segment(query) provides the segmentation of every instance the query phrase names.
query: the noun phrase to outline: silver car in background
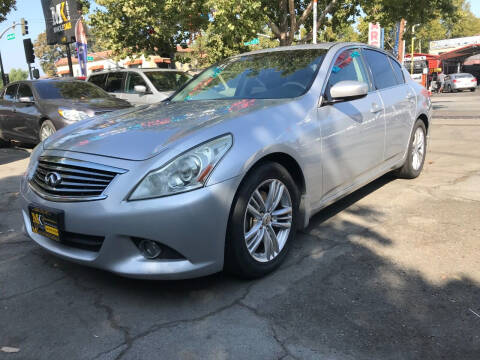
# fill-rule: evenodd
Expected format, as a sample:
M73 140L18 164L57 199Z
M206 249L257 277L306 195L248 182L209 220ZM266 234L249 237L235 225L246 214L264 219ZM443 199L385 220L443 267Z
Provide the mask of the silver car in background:
M280 265L295 238L296 230L307 226L311 216L329 204L390 171L404 178L415 178L420 174L425 159L431 104L427 91L413 81L397 61L387 53L363 44L344 43L295 46L264 50L234 56L207 69L163 104L139 107L89 119L60 130L34 149L21 185L22 209L26 232L38 245L63 258L130 277L161 279L175 279L202 276L226 269L241 276L252 278L265 275Z
M154 69L133 68L129 69L121 69L105 71L91 74L86 80L95 84L114 96L127 101L133 105L151 104L160 102L167 98L171 95L185 83L193 77L182 71L170 69Z
M454 74L450 74L445 77L444 82L444 88L443 86L445 92L455 92L463 90L469 90L473 92L477 86L477 80L472 74L466 73L456 73Z

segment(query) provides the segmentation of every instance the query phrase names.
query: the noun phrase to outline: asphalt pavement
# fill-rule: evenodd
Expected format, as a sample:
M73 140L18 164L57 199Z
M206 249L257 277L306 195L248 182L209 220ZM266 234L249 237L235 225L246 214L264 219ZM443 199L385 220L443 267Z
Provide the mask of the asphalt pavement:
M131 280L64 261L49 254L23 235L19 206L19 180L27 165L29 150L14 148L0 150L0 359L355 359L480 359L480 92L433 95L435 116L431 125L428 153L423 173L416 180L400 180L384 176L314 216L308 229L300 233L285 263L273 274L255 281L244 281L222 273L200 279L168 282Z

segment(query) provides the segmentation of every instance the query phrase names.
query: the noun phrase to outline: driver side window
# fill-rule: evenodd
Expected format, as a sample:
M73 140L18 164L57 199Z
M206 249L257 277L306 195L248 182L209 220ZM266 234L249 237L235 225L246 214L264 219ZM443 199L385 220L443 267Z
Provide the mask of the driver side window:
M327 84L325 94L330 100L330 88L341 81L351 80L366 83L371 91L371 86L366 68L359 49L351 49L345 50L339 54L334 63Z

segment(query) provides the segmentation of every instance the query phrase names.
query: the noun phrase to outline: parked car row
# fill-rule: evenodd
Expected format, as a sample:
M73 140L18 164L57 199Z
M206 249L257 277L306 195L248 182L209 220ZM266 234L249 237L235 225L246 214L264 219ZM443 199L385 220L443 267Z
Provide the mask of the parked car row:
M414 178L422 172L427 146L427 135L432 108L428 92L413 81L395 58L380 49L357 43L330 43L276 48L238 55L209 67L162 104L130 108L80 121L55 133L35 148L21 185L21 205L26 232L39 245L62 258L130 277L172 279L196 277L227 269L244 277L259 277L271 272L283 262L299 228L307 227L310 217L321 209L387 172L394 171L399 177ZM121 71L117 82L123 90L131 74Z

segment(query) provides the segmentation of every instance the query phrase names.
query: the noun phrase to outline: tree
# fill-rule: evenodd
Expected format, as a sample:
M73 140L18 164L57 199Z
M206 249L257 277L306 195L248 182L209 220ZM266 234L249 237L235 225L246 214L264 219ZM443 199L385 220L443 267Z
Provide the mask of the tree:
M44 72L48 76L56 76L56 71L55 62L61 58L66 57L66 51L64 45L47 45L46 37L46 33L44 32L38 35L37 39L34 43L34 51L36 56L39 60L41 66Z
M90 25L95 28L94 32L97 36L97 40L106 48L113 51L117 57L135 56L141 54L148 55L155 54L173 58L177 45L186 41L208 23L208 9L203 0L166 0L162 1L152 0L97 0L96 4L100 5L90 17Z
M9 78L10 82L18 81L22 80L26 80L28 77L28 71L23 70L19 68L18 69L12 68L9 73Z
M310 42L312 38L313 0L243 0L233 3L229 0L208 0L207 2L214 11L213 26L217 28L215 33L222 34L228 43L231 37L237 44L239 39L251 37L267 23L275 38L279 40L281 46L294 43L296 35L302 26L308 32L301 42ZM352 24L362 11L366 14L366 20L379 22L383 25L391 25L403 18L410 24L424 23L433 17L438 11L448 15L453 13L455 9L454 0L427 0L423 1L411 0L318 0L317 24L319 31L329 26L333 32L343 28L346 23ZM234 45L230 40L230 45Z
M3 0L1 1L0 2L0 22L2 22L6 20L6 15L12 10L16 10L16 0Z

